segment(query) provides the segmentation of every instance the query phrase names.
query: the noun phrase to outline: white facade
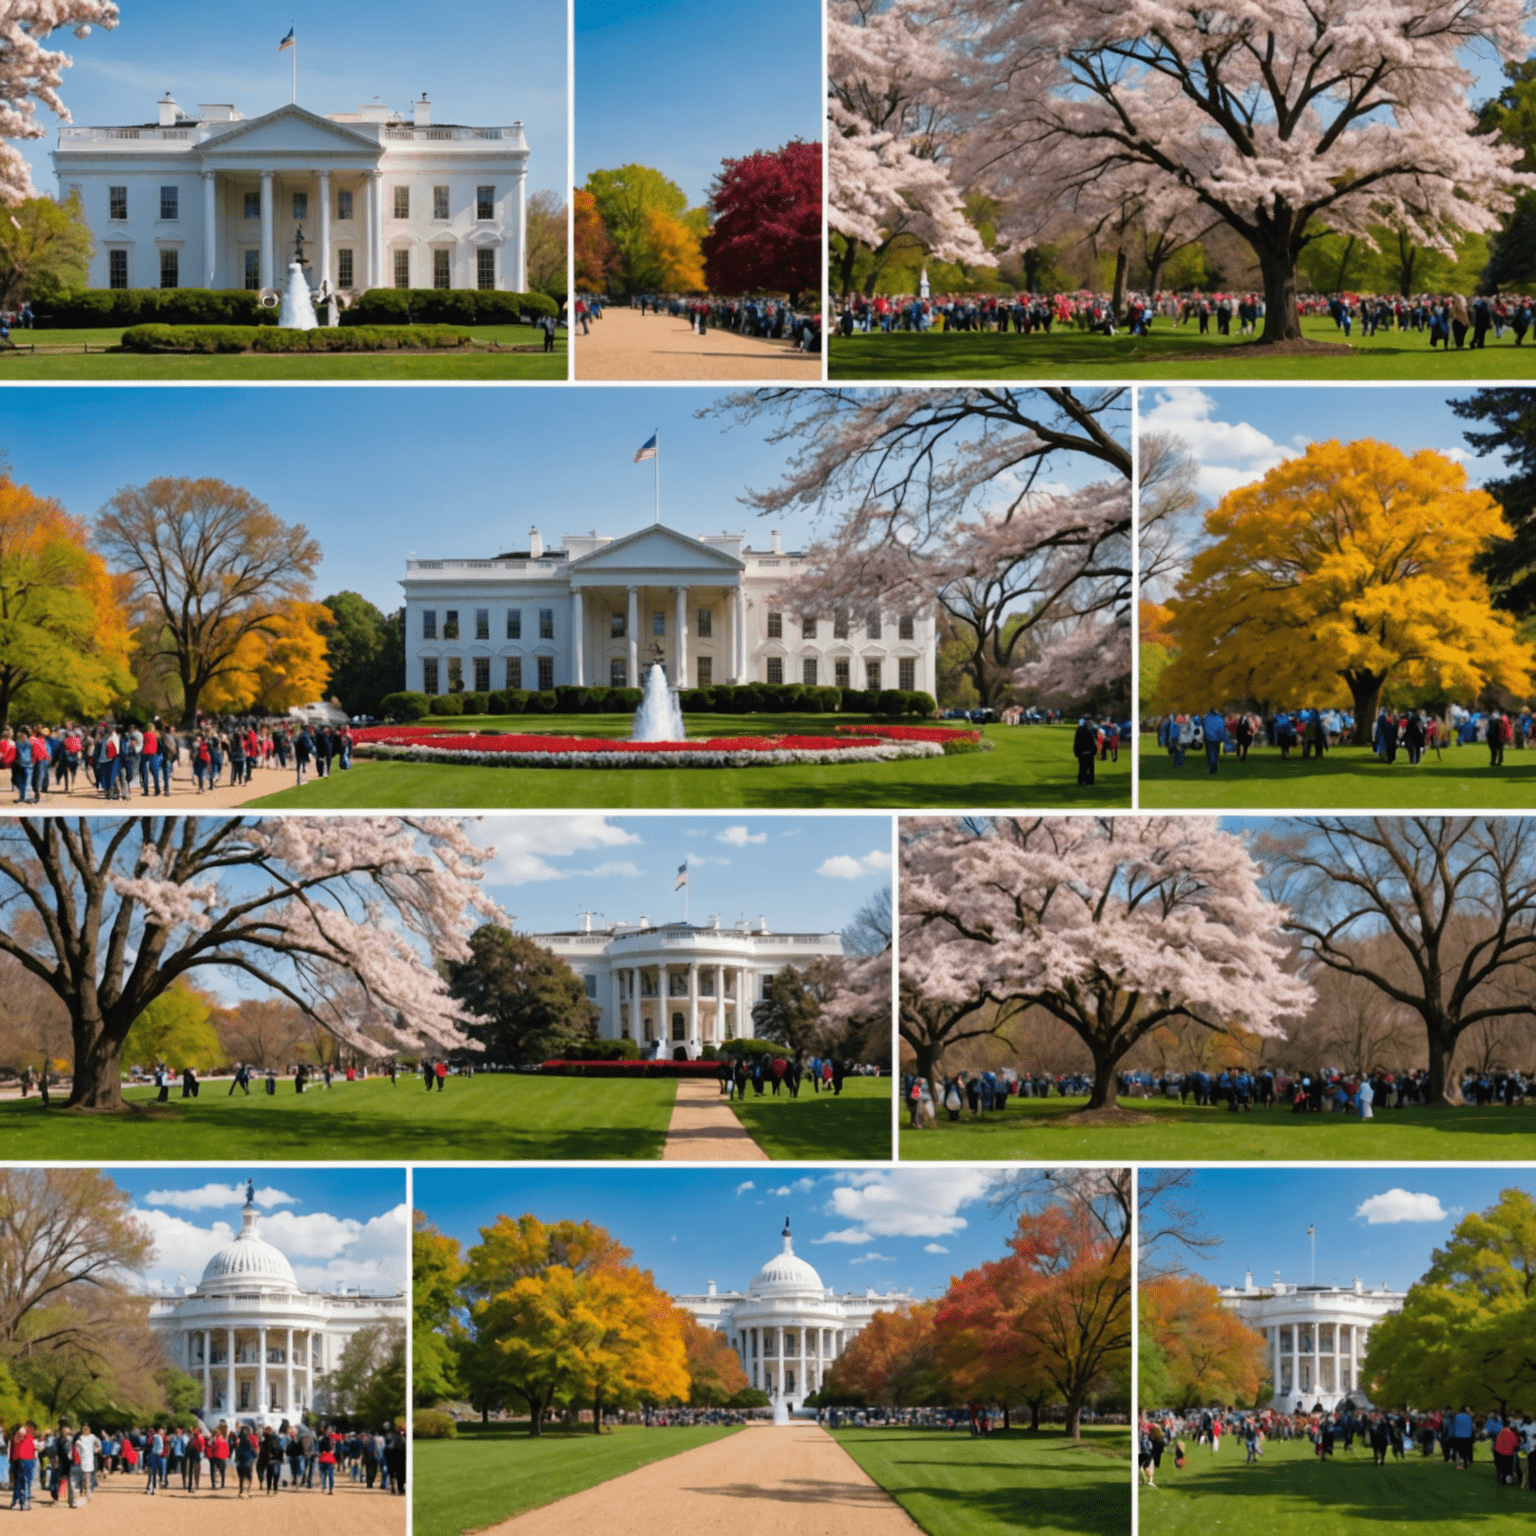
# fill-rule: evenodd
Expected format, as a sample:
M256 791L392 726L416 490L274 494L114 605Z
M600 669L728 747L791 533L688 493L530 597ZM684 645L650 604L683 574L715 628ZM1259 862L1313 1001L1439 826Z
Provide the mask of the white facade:
M334 1369L351 1336L364 1327L391 1321L406 1324L407 1299L403 1293L389 1296L303 1292L286 1257L258 1235L259 1214L248 1195L238 1236L210 1258L198 1285L183 1296L157 1299L151 1306L150 1322L164 1337L174 1365L202 1383L201 1419L210 1426L223 1420L277 1428L285 1419L296 1424L306 1410L326 1412L325 1376Z
M829 1368L878 1311L902 1310L913 1304L911 1295L895 1292L838 1293L825 1286L814 1267L794 1254L790 1226L786 1219L780 1253L766 1262L745 1291L718 1292L712 1280L705 1294L676 1296L674 1300L703 1324L727 1335L751 1384L790 1412L810 1394L819 1390Z
M547 549L535 528L527 549L484 559L410 559L404 581L407 633L407 689L429 694L562 686L639 687L646 667L659 661L673 686L694 687L753 682L935 691L936 633L932 614L892 613L810 617L785 612L774 596L803 566L803 554L783 551L776 533L768 550L749 549L742 534L685 536L657 523L622 538L567 535L559 549Z
M406 118L379 103L326 117L292 104L248 121L234 106L203 104L187 115L168 97L158 104L158 122L116 127L62 127L54 159L62 199L77 191L96 246L88 274L91 288L270 288L280 286L301 229L312 287L328 276L332 288L350 293L380 287L526 290L526 143L521 125L482 127L433 124L425 97Z
M1347 1399L1360 1409L1372 1406L1359 1381L1372 1326L1382 1318L1401 1310L1407 1294L1382 1287L1368 1292L1358 1278L1351 1287L1289 1286L1276 1277L1272 1287L1257 1288L1249 1271L1243 1287L1220 1288L1221 1302L1266 1339L1274 1393L1267 1406L1284 1413L1311 1409L1319 1403L1325 1411L1333 1411Z
M636 924L620 923L604 928L592 926L590 915L580 931L530 935L534 942L567 962L583 980L588 998L600 1009L599 1037L606 1040L629 1039L665 1058L698 1060L705 1046L753 1036L752 1007L763 998L766 982L787 965L802 970L815 959L841 956L840 934L781 934L770 931L764 918L725 927L717 916L702 926L682 922L655 924L645 915Z

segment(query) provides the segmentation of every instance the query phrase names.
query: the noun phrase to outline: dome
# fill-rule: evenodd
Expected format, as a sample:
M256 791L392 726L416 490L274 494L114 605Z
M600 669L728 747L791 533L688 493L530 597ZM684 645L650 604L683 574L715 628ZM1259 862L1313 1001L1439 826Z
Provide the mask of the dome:
M259 1237L257 1230L259 1214L249 1199L242 1215L242 1229L234 1240L214 1254L205 1267L198 1289L204 1293L233 1286L295 1292L300 1290L290 1262L282 1252Z
M808 1293L824 1294L825 1288L819 1274L812 1265L794 1254L788 1221L786 1220L781 1253L768 1261L760 1270L748 1288L748 1295L756 1297Z

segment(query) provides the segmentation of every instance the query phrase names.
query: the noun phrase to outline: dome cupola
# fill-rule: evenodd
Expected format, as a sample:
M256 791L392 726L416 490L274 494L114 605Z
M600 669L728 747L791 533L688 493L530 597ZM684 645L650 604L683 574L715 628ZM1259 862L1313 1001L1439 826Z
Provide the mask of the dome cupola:
M205 1268L196 1292L201 1295L259 1291L271 1294L297 1294L300 1289L289 1260L281 1251L261 1238L258 1233L260 1214L255 1207L253 1183L248 1181L246 1202L243 1208L241 1230L231 1242L214 1254Z
M783 1228L781 1252L763 1266L748 1287L748 1295L755 1297L802 1295L807 1293L824 1294L825 1288L819 1274L812 1265L794 1254L789 1219Z

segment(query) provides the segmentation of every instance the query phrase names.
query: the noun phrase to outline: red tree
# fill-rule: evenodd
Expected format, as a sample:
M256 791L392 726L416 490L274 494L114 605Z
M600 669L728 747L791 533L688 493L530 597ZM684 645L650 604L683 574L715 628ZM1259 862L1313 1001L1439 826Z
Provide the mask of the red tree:
M577 290L600 294L605 292L620 266L620 255L605 226L592 192L577 188L573 195L575 277Z
M714 226L703 242L706 278L711 291L724 294L785 292L793 306L803 291L820 288L822 255L822 145L794 140L774 152L757 152L738 160L725 160L713 192Z

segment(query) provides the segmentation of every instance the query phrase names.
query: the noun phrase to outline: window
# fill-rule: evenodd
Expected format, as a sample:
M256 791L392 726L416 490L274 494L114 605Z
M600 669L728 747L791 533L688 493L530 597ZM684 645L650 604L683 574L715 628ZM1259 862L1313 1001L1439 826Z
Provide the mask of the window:
M480 221L489 221L495 218L495 187L491 185L479 185L476 190L476 219Z
M260 193L247 191L243 195L243 215L246 220L259 220L261 216L261 200Z
M109 218L114 221L126 221L128 217L127 190L126 186L109 186Z
M880 639L882 635L881 615L877 612L868 615L866 621L866 630L867 638L874 640Z
M496 253L494 248L482 247L476 251L477 288L482 291L494 290L496 285Z
M295 222L303 222L309 219L308 205L308 191L293 191L292 196L292 217Z
M508 609L506 615L506 638L514 640L521 639L521 609Z
M338 249L337 258L337 278L338 286L342 288L350 288L354 286L354 250L348 246Z
M850 674L850 664L847 657L834 659L834 675L835 685L842 690L851 687Z
M108 252L109 270L109 287L115 289L126 289L128 285L128 252L124 249L113 249Z
M445 640L458 640L460 635L458 610L445 610L442 635Z
M701 688L708 688L712 686L712 658L708 656L696 657L697 687Z
M910 692L916 689L915 667L915 660L908 658L898 660L898 689Z
M397 219L410 219L410 190L409 186L398 185L393 187L393 216Z
M817 636L817 619L813 617L804 617L801 622L802 640L815 640Z
M554 685L553 674L554 666L552 657L543 656L537 658L538 686L541 691L550 691Z
M767 638L772 639L781 639L783 635L783 617L781 612L768 612L767 617Z
M783 671L783 659L778 657L771 657L766 659L766 681L770 684L782 684L784 680Z
M848 616L845 611L834 614L833 621L833 638L845 640L848 638Z
M664 637L666 633L666 617L665 610L654 610L652 614L652 631L653 637Z
M627 621L626 614L622 612L611 612L610 617L610 638L623 638L626 634Z
M350 221L354 218L353 203L353 191L338 189L336 199L336 216L339 221Z
M818 667L817 658L803 658L802 665L802 681L804 686L811 687L816 687L818 683L817 673Z
M452 656L448 661L448 693L453 694L462 693L464 689L462 659Z
M160 250L160 288L165 289L176 289L179 285L179 251L173 248Z
M475 639L480 640L488 640L490 633L489 608L476 608L475 613Z
M706 608L698 610L696 635L701 638L712 638L712 611Z
M433 204L433 219L437 221L445 221L449 219L449 188L444 185L437 185L432 188Z
M554 636L554 610L550 608L540 608L539 613L539 639L552 640Z
M914 640L914 617L910 614L905 614L900 616L898 623L898 633L899 639L909 641Z
M597 995L597 976L588 974L583 977L585 995L590 999L596 999Z
M451 252L445 248L433 248L433 287L439 289L448 289L451 285Z
M610 659L610 688L625 688L629 686L626 659L616 657Z
M522 660L519 656L506 658L505 685L508 690L521 690L523 686L522 669Z
M867 660L865 664L866 689L879 691L882 686L882 672L881 661L877 660Z
M1280 1329L1280 1349L1283 1354L1290 1354L1294 1352L1293 1336L1291 1327L1283 1325Z
M257 291L260 287L260 252L253 248L243 250L243 276L244 288L249 291Z
M393 257L393 276L395 289L409 289L411 285L410 264L410 248L404 248L395 250Z
M179 219L179 188L174 185L160 187L160 219L166 221L174 221Z
M681 1042L686 1040L686 1024L685 1015L681 1012L673 1012L671 1025L672 1031L671 1039L675 1042Z
M490 691L490 657L474 657L473 662L474 692L483 693Z
M435 658L426 658L423 662L423 692L431 697L439 693L439 661Z

